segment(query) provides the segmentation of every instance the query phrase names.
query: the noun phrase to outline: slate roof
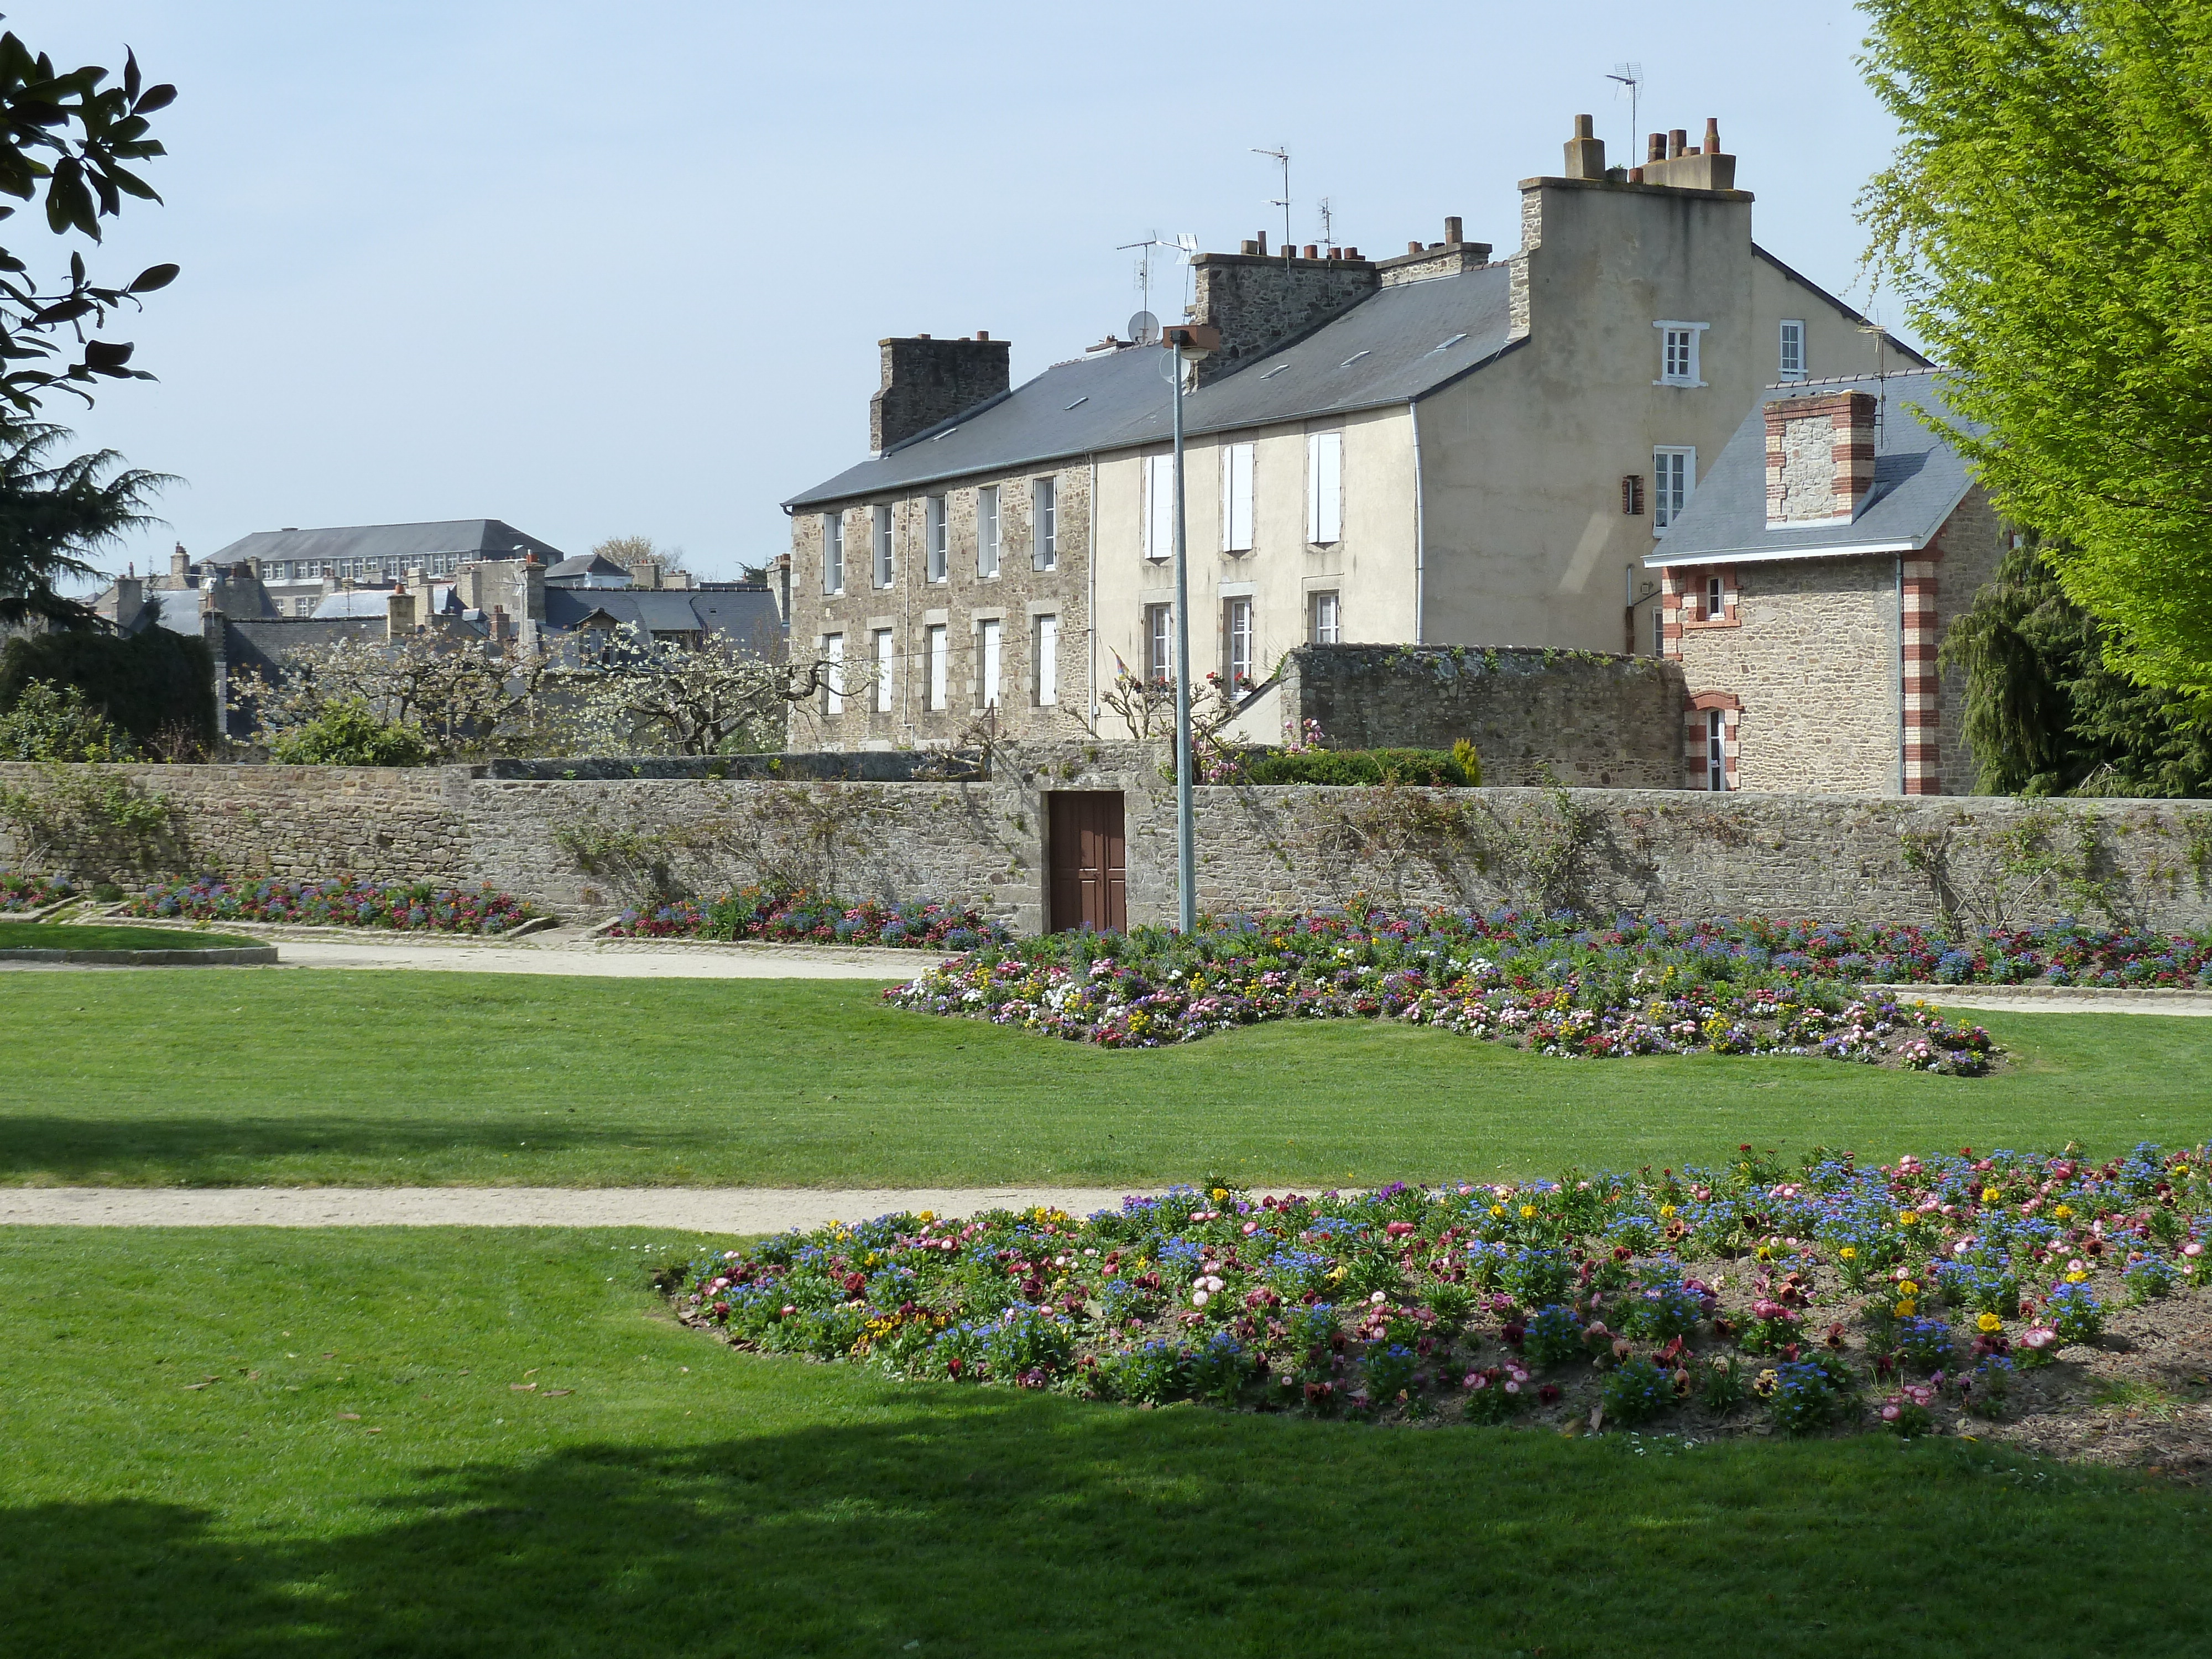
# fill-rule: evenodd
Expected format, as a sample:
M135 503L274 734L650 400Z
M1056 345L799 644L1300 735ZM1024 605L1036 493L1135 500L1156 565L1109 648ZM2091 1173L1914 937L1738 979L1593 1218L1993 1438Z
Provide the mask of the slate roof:
M548 583L573 581L581 585L594 577L616 577L627 585L630 575L626 568L594 552L567 558L546 569L544 579Z
M1185 404L1186 431L1194 435L1389 405L1427 396L1509 349L1510 270L1499 263L1455 276L1382 288L1340 318L1191 394ZM788 500L787 509L911 490L918 485L1078 455L1167 441L1171 421L1162 349L1131 347L1055 366L1016 389Z
M515 556L518 549L536 554L542 562L552 564L568 556L560 550L497 520L479 519L421 523L258 532L240 538L210 556L212 563L238 563L251 556L269 560L334 560L360 557L405 558L440 554L461 554L491 559Z
M1972 482L1966 460L1951 443L1912 412L1917 404L1938 419L1952 419L1944 393L1950 377L1937 370L1917 370L1876 377L1872 375L1810 381L1770 388L1701 478L1682 514L1644 564L1652 568L1678 564L1918 550L1936 535L1963 500ZM1872 496L1850 524L1804 529L1767 528L1765 403L1782 398L1821 395L1850 391L1866 391L1880 398L1880 439Z
M712 591L557 588L545 589L545 623L550 629L568 633L583 626L597 613L615 625L635 624L653 634L712 632L724 635L739 647L763 655L781 639L781 627L773 595L765 588Z

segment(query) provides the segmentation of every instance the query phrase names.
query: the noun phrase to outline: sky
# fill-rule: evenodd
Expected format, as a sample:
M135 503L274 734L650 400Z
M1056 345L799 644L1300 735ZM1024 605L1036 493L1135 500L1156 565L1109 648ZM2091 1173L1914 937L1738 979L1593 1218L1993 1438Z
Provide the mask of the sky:
M611 535L646 534L716 579L787 546L781 500L864 458L880 337L922 332L1010 338L1016 383L1122 329L1141 299L1130 242L1189 232L1208 251L1283 227L1280 169L1254 149L1288 146L1294 240L1319 242L1325 197L1336 241L1377 258L1440 236L1447 214L1504 254L1517 242L1518 179L1557 172L1575 113L1592 113L1616 161L1635 131L1608 71L1640 64L1642 130L1720 125L1765 247L1893 325L1897 309L1855 285L1864 240L1853 203L1895 137L1855 63L1864 27L1844 0L1711 0L1695 10L1591 0L1572 8L1402 0L1372 10L1285 0L1102 9L994 3L580 5L568 1L14 0L4 26L58 60L119 67L125 46L181 96L155 120L170 155L146 168L165 204L128 204L93 263L118 279L167 259L184 274L119 331L159 379L106 388L92 410L58 400L47 414L137 466L176 476L158 506L167 521L101 558L163 568L174 540L200 557L256 529L495 517L573 553ZM38 217L7 221L5 245L52 271L58 250ZM1154 311L1178 315L1188 276L1168 255L1153 262Z

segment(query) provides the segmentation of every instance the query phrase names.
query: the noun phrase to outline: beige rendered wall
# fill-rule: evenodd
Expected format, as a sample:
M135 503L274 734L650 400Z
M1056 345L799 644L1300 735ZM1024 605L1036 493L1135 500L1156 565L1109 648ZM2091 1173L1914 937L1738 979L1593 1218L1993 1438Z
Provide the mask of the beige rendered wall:
M1414 605L1415 490L1412 423L1404 405L1193 439L1187 445L1186 482L1193 659L1198 677L1225 668L1224 590L1248 592L1254 603L1255 661L1262 674L1285 652L1307 641L1307 599L1316 590L1340 592L1343 640L1389 643L1412 639ZM1173 603L1173 562L1144 556L1144 457L1167 452L1158 447L1105 455L1098 459L1097 606L1100 679L1111 681L1116 652L1133 672L1144 664L1143 619L1148 605ZM1319 547L1306 541L1307 436L1328 429L1343 434L1342 535L1332 544ZM1224 553L1220 445L1243 441L1255 444L1253 549L1240 554Z
M1426 542L1421 637L1426 641L1548 645L1618 652L1628 645L1625 607L1656 584L1640 562L1660 544L1650 504L1655 446L1691 447L1700 477L1778 373L1778 321L1786 315L1807 321L1810 363L1841 373L1851 351L1870 368L1873 348L1844 312L1754 253L1749 194L1545 179L1523 185L1523 234L1528 338L1498 360L1424 401L1419 410ZM1699 323L1699 386L1661 386L1662 321ZM1623 513L1620 480L1632 473L1645 480L1646 512ZM1633 649L1650 653L1650 599L1638 610ZM1909 361L1890 347L1886 361L1900 368Z

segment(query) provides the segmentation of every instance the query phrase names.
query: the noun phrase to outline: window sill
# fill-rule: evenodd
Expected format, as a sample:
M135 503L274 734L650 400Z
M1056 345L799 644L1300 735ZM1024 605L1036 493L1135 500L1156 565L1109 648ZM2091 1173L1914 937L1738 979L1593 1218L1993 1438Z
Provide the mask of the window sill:
M1710 384L1700 380L1674 379L1662 378L1651 383L1656 387L1671 387L1683 389L1695 389L1705 387Z
M1739 628L1742 625L1740 618L1723 618L1712 620L1685 621L1681 625L1686 632L1694 631L1727 629Z

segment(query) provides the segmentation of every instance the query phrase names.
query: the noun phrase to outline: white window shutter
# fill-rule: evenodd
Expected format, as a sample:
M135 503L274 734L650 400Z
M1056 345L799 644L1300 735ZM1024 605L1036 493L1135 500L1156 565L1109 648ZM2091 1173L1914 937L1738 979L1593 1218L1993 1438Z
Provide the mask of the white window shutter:
M1221 487L1223 507L1223 550L1229 552L1249 552L1253 547L1253 492L1255 447L1249 443L1225 444L1221 450Z
M1173 456L1156 455L1146 459L1146 556L1154 560L1167 560L1173 555Z
M1330 544L1340 540L1342 436L1339 431L1309 434L1308 477L1309 481L1308 540L1316 544Z

